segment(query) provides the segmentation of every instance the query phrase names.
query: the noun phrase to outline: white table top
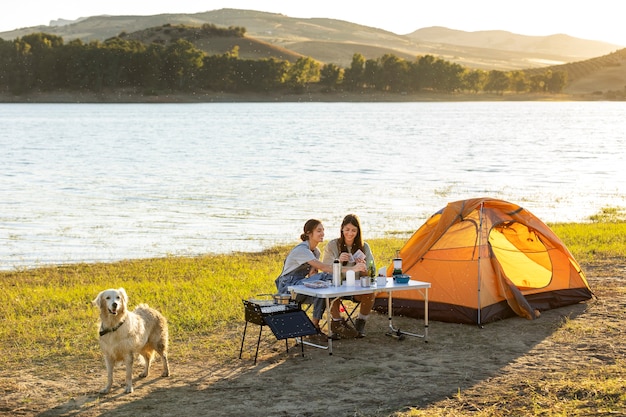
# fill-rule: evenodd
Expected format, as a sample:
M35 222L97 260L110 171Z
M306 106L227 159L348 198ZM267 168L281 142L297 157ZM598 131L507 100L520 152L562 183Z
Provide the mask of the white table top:
M431 284L427 282L412 280L405 284L396 283L391 277L388 277L386 286L379 286L375 283L369 287L361 287L358 281L355 286L346 286L345 281L341 287L330 286L326 288L310 288L302 284L288 287L288 290L300 294L321 298L333 298L353 295L357 295L384 292L391 292L401 290L421 289L430 288Z

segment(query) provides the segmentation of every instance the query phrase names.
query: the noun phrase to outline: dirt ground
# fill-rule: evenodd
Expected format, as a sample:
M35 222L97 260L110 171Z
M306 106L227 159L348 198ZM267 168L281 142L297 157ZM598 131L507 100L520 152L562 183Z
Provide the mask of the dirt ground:
M116 367L114 388L109 395L99 395L98 390L106 383L102 361L44 378L42 369L26 369L0 374L0 415L21 416L263 416L388 416L396 412L449 401L462 392L465 397L484 400L535 378L576 368L613 363L626 357L626 347L623 324L626 320L626 296L623 289L626 279L626 260L584 265L592 289L597 297L588 302L544 312L535 322L515 317L479 327L430 321L429 340L410 337L400 340L386 335L387 317L373 313L366 338L334 342L333 356L324 350L306 347L304 358L297 347L286 353L284 342L272 340L271 331L263 331L269 336L262 340L258 364L253 364L255 336L248 337L242 360L235 351L232 360L218 363L209 358L197 363L181 363L171 354L172 377L160 378L161 364L158 360L147 379L135 379L133 394L124 394L122 367ZM572 341L556 334L568 317L578 325L595 329ZM423 321L396 317L393 324L408 331L422 332ZM141 371L137 365L135 375Z

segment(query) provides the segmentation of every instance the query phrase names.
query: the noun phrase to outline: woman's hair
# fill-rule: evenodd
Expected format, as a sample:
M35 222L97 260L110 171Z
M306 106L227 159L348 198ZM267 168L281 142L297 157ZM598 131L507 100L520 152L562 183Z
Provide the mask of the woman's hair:
M316 219L309 219L305 224L303 229L305 233L302 233L300 237L302 241L306 241L309 240L309 234L310 234L316 229L319 224L321 224L321 221Z
M357 233L355 237L354 242L351 248L351 253L354 253L358 250L363 250L363 242L360 223L358 216L354 214L347 214L344 218L341 224L340 233L340 237L338 240L339 252L348 252L348 250L343 233L343 229L346 225L351 224L357 228Z

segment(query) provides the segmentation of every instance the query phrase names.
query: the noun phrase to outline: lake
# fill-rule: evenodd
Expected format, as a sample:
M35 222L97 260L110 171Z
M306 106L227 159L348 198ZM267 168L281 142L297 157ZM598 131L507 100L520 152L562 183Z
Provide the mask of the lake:
M211 103L189 104L0 104L0 269L30 268L44 265L181 255L261 250L279 243L296 244L306 219L318 218L324 222L327 241L337 236L343 215L353 212L360 216L366 239L394 234L410 235L432 214L449 202L472 197L494 197L520 204L546 222L584 221L604 207L626 207L626 102L448 102L444 103Z

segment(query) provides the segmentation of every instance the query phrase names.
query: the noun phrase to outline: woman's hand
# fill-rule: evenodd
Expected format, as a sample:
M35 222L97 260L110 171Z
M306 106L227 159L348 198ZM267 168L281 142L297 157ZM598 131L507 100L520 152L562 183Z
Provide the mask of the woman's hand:
M351 268L352 270L362 272L367 272L367 268L365 263L363 262L357 262L355 266Z
M351 257L351 255L350 254L346 252L342 252L339 256L339 258L338 258L340 262L349 262Z

